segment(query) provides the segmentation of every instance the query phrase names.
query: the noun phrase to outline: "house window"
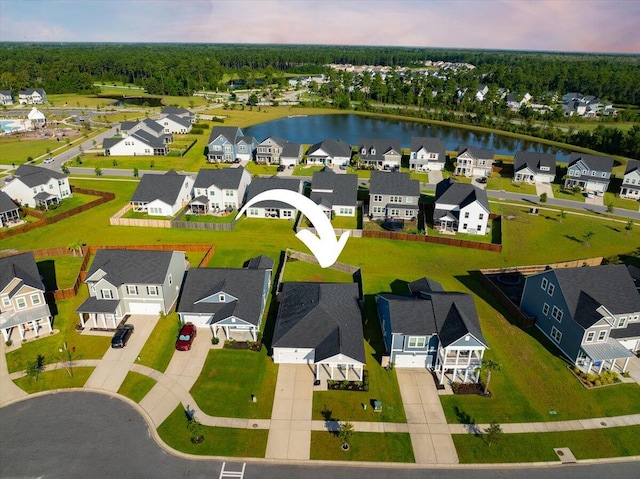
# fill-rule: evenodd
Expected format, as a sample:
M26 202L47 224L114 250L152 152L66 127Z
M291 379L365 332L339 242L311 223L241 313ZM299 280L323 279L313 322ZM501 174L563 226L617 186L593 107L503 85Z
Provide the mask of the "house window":
M226 299L224 294L220 294L219 297L219 301L221 302L225 302Z
M24 297L19 297L17 298L16 299L16 304L18 309L22 309L26 307L27 306L26 301Z
M602 172L602 175L600 175L604 178L606 178L606 172Z
M561 322L563 315L563 311L558 308L557 306L553 306L552 315L552 317L556 319L559 322Z
M172 285L172 276L170 273L168 276L168 284L171 285Z
M411 348L423 348L425 345L425 338L423 337L409 337L408 342L408 347Z
M543 309L543 314L546 316L548 316L549 310L550 309L549 304L545 303L544 302Z
M291 218L292 216L292 211L290 210L282 210L282 217L287 218Z
M406 197L405 202L408 204L412 204L413 202L413 197Z
M374 202L382 202L382 195L374 195L373 198Z
M547 291L550 296L552 296L555 288L554 284L549 284Z
M482 227L481 225L477 225L477 232L481 232L482 228Z
M11 305L11 300L7 297L3 297L2 302L3 306L8 307Z
M481 212L479 215L479 220L483 220L484 216L483 212L482 214Z
M462 227L463 230L466 230L468 226L465 222Z
M147 286L147 294L150 296L158 296L158 287L156 286Z
M259 212L258 214L258 209L253 209L253 208L249 210L249 215L252 216L258 216Z
M228 197L232 197L234 193L234 191L232 190L225 190L225 195Z
M405 217L412 217L413 215L413 211L411 210L405 210Z
M598 335L598 341L604 341L606 338L607 334L607 330L601 330Z
M39 294L32 294L30 297L32 305L36 305L41 304L41 299Z
M102 299L113 299L113 294L111 290L107 289L102 289L101 291L101 295Z
M127 285L126 290L127 288L127 294L132 295L136 295L138 294L138 290L136 285Z
M626 321L626 317L623 317L619 318L617 327L619 328L623 328L625 325Z
M215 195L215 190L210 190L209 192L209 196L212 197L216 196Z
M469 217L469 212L465 212L464 217L466 219L470 218Z
M547 287L549 283L547 279L545 278L543 278L541 283L541 287L543 290L547 290Z
M399 209L391 209L390 212L390 216L395 217L399 216Z
M558 343L560 343L561 342L562 334L556 327L552 327L551 333L551 337Z
M594 172L593 170L591 173L591 176L595 176L596 174L595 170Z
M589 331L586 337L586 342L591 342L593 341L595 336L595 332L593 331Z

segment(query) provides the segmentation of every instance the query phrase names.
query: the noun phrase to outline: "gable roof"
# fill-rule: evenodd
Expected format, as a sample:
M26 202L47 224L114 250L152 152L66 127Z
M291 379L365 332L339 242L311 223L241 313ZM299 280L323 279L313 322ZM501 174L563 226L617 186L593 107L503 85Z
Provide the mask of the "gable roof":
M427 151L431 153L439 153L439 161L445 161L445 142L439 138L431 137L411 137L411 152L416 152L423 148Z
M26 252L24 253L0 258L0 290L2 290L16 278L19 278L24 284L40 290L44 291L44 287L42 283L33 252Z
M98 249L87 275L87 280L93 276L99 269L105 273L103 278L113 285L118 286L125 284L162 284L166 278L171 260L177 252L169 251L131 250L111 249ZM179 284L181 277L174 280Z
M294 142L286 142L282 149L281 157L290 158L301 158L302 154L302 144Z
M164 135L157 137L145 130L139 129L132 133L129 137L134 137L153 148L160 149L166 148L166 144L165 144L163 139Z
M3 191L0 191L0 213L2 213L19 209L18 205L16 205L8 194Z
M191 125L191 121L186 117L182 117L175 114L169 114L163 119L167 119L172 121L180 125L185 127L189 127Z
M173 115L187 115L191 116L194 114L189 111L189 110L182 108L171 106L165 106L161 111L162 114Z
M273 176L266 178L254 178L251 183L247 200L247 202L262 192L274 189L286 189L298 192L300 191L301 180L297 179L280 178L280 177ZM254 205L263 208L274 208L295 209L295 207L283 202L272 200L262 201Z
M625 170L625 175L632 172L636 171L640 171L640 161L636 160L629 160L627 164L627 166Z
M164 128L161 124L156 121L149 118L146 118L139 123L143 123L146 127L155 132L159 135L164 133Z
M392 151L393 151L399 155L402 155L400 140L396 139L360 139L358 150L363 158L371 160L382 160L384 155ZM365 148L366 152L363 156L361 150ZM371 153L374 149L376 153Z
M329 168L324 167L323 170L314 172L312 179L310 199L317 204L325 204L329 206L357 206L357 187L358 177L354 174L336 174Z
M110 138L104 138L103 141L102 148L106 150L111 148L119 143L124 140L125 140L125 138L119 137L112 137Z
M420 196L420 189L419 180L411 180L409 173L393 172L372 171L370 178L370 194L416 196Z
M440 291L444 291L442 285L438 282L428 277L424 277L419 279L408 284L409 291L415 295L419 295L422 293L427 293Z
M465 152L469 152L471 156L477 159L493 159L494 155L494 151L491 149L485 149L474 146L468 145L460 145L458 149L458 157Z
M462 208L475 201L478 201L489 212L489 204L486 191L471 184L455 182L452 178L442 180L436 186L436 204L439 203L453 205L457 205Z
M239 139L239 138L243 136L243 132L238 127L230 126L217 126L212 128L208 141L209 144L220 136L222 136L229 142L235 145Z
M246 265L246 268L251 269L256 269L273 270L274 264L275 264L273 259L269 257L264 255L260 255L249 260Z
M351 146L342 140L338 139L327 139L313 145L308 149L307 155L311 155L317 151L322 150L330 156L333 157L350 157L352 152Z
M230 168L212 169L204 168L199 170L194 183L194 188L207 188L213 185L221 189L238 189L243 175L245 171L244 167L241 166L237 168Z
M20 179L23 183L29 187L33 187L45 184L52 178L57 180L66 178L67 176L59 172L46 168L23 164L14 171L14 176Z
M261 145L270 140L270 143L273 144L283 147L287 142L287 140L277 136L268 136L268 137L263 140L263 141L258 144Z
M392 333L398 333L406 335L431 335L437 333L437 327L433 309L430 301L412 296L384 293L376 295L385 299L388 303L389 311L392 327Z
M130 201L143 202L150 202L155 200L159 200L169 205L173 205L177 200L185 180L188 176L179 174L174 170L170 170L161 175L155 174L144 174L141 179Z
M524 168L528 168L536 173L542 172L541 167L547 167L549 173L555 174L556 162L556 155L549 153L543 153L524 151L518 151L514 158L514 171L517 172Z
M591 155L579 153L571 153L569 162L567 167L570 167L577 163L577 162L582 161L590 170L604 172L611 172L614 164L614 160L610 157L606 157L595 155Z
M294 348L315 348L315 362L340 354L343 354L362 363L366 363L361 312L358 303L360 298L358 285L354 283L319 283L285 282L282 286L279 306L272 343L273 347Z

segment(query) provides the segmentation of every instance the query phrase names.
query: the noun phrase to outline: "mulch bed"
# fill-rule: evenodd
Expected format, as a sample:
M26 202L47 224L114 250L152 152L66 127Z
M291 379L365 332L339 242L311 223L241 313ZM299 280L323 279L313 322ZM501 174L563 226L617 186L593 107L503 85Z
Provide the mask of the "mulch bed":
M262 342L238 341L225 341L223 349L245 350L260 351L262 346Z
M484 386L480 383L463 383L455 382L451 384L454 394L464 395L473 394L479 395L484 397L488 397L492 396L490 390L486 396L484 393Z

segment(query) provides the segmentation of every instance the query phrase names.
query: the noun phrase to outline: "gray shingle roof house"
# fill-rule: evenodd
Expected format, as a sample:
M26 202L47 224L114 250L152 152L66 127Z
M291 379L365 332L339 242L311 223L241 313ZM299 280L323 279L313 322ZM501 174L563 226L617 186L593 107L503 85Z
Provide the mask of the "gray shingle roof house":
M358 180L357 175L351 174L335 174L332 169L326 167L320 171L314 172L312 179L310 199L320 206L330 219L333 213L337 216L355 216L357 209L357 193L358 189L357 184Z
M370 193L369 216L375 219L402 219L411 220L417 217L419 205L420 191L419 180L411 180L409 173L372 171L370 179Z
M482 176L487 177L491 175L494 154L494 150L479 148L474 146L460 145L458 149L455 172L456 175L463 175L468 177L475 176Z
M0 227L4 227L9 225L14 224L20 220L19 213L19 207L4 191L0 191Z
M624 198L640 200L640 161L634 160L629 160L625 171L620 189L620 197Z
M131 199L131 204L134 211L147 213L152 216L165 216L169 217L175 215L180 209L188 204L191 199L193 186L193 180L190 176L178 174L175 170L170 170L164 174L147 174L143 175Z
M390 361L397 367L422 368L432 368L437 372L441 385L448 374L451 381L478 382L479 378L478 370L481 366L484 352L488 347L481 330L473 298L470 294L443 291L440 284L427 277L409 284L412 295L403 295L383 293L375 296L386 349L390 356Z
M320 380L323 376L331 379L348 380L353 379L362 380L363 369L366 362L360 305L359 285L352 283L322 283L284 282L282 288L273 339L273 359L275 363L313 365L316 379Z
M13 98L13 94L11 90L0 90L0 105L4 105L7 106L12 105L14 101Z
M483 235L488 232L489 208L489 202L485 191L470 184L464 183L458 183L451 178L440 181L436 187L436 199L433 217L434 226L443 231Z
M223 214L240 209L245 198L247 189L251 182L251 175L243 166L236 168L200 169L196 177L193 187L194 200L190 203L190 211L195 214Z
M230 163L236 160L251 160L258 144L252 136L245 136L240 128L231 126L217 126L212 128L208 142L208 151L207 156L209 162L225 162Z
M258 257L249 261L248 266L240 269L220 268L191 268L187 273L177 308L180 319L184 322L190 322L201 328L210 328L216 338L221 330L227 339L246 339L246 333L251 334L251 339L255 341L260 327L269 291L274 262L268 257Z
M307 164L312 165L323 165L327 166L342 165L347 165L351 158L352 151L351 146L342 140L338 139L328 139L311 146L307 152Z
M358 150L362 164L369 166L374 166L380 169L390 170L399 169L401 165L401 161L402 153L400 141L396 139L360 139L359 143Z
M410 170L422 171L437 170L442 170L445 165L446 161L445 142L438 138L420 137L412 137L411 142L409 165Z
M636 329L640 321L640 294L626 265L608 265L606 266L550 269L527 277L521 301L521 308L528 314L536 318L536 326L575 364L585 371L601 372L603 368L626 370L628 359L634 351L640 350L640 335Z
M71 197L72 194L67 175L61 173L47 168L23 164L18 167L14 173L13 177L9 178L2 189L11 199L21 204L34 208L39 207L46 208L59 203L65 198Z
M613 158L577 153L572 153L568 164L566 177L564 187L569 189L577 186L589 192L603 193L608 189L610 178L614 163Z
M52 333L51 314L44 296L45 288L41 280L40 275L33 253L29 252L0 258L0 330L6 343L10 338L13 328L17 327L21 341L26 338L26 330L29 325L37 338L41 328L46 324L48 331Z
M245 213L247 217L260 218L268 218L295 219L298 210L293 206L283 202L274 200L262 201L250 207ZM285 189L301 193L302 191L302 182L298 179L281 178L274 176L267 178L254 178L251 183L248 194L247 202L259 194L266 191L277 189Z
M83 328L90 321L94 327L115 328L126 315L135 314L149 314L156 315L162 312L169 312L177 299L187 265L184 252L170 251L99 249L96 254L85 279L89 292L89 297L77 309Z
M551 183L555 180L556 166L556 155L549 153L543 153L523 151L518 151L514 158L514 181L519 182L523 181L530 183Z

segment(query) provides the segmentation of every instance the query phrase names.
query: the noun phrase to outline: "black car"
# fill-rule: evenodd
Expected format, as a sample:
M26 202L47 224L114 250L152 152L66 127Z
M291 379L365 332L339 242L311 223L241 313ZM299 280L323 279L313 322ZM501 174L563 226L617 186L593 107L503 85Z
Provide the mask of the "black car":
M277 169L278 172L284 171L286 169L285 165L282 164L278 166Z
M125 324L124 326L118 327L112 339L111 344L111 348L121 348L125 347L128 341L134 330L134 326L129 324Z
M476 179L477 182L482 184L486 184L487 182L487 177L480 177Z

